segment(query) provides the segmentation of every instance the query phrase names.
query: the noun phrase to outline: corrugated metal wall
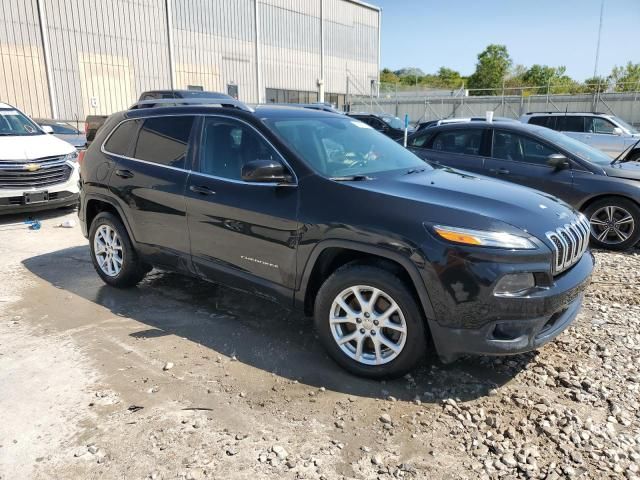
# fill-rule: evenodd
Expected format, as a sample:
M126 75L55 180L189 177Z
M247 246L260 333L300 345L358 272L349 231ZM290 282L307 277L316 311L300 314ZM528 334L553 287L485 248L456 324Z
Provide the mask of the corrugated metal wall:
M172 37L175 88L201 87L206 90L227 91L228 84L237 86L240 99L253 104L264 101L266 88L318 91L318 80L322 77L321 12L324 17L325 92L346 93L348 70L352 93L368 93L371 79L378 78L378 11L348 0L116 0L93 2L82 0L41 0L45 35L50 55L51 86L47 80L44 51L38 12L38 0L0 0L0 101L10 102L34 116L83 120L87 114L108 114L125 108L135 100L143 90L172 87L169 41ZM49 97L49 86L52 90L56 112L52 112ZM172 11L167 19L167 3Z
M42 48L42 39L39 26L36 0L0 0L0 102L5 101L20 107L34 116L49 117L51 113L48 96L46 73Z

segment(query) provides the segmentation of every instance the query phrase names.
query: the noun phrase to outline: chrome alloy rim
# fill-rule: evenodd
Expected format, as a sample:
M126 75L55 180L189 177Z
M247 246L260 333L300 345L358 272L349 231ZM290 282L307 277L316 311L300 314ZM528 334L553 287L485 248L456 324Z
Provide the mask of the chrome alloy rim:
M392 361L399 356L405 346L407 331L407 325L402 311L390 295L377 288L364 285L358 285L347 288L337 295L332 304L329 318L332 335L338 346L347 356L364 365L381 365Z
M621 243L630 238L635 229L635 223L631 214L626 210L618 206L607 206L601 208L594 212L590 219L592 235L600 242L606 244L616 244Z
M115 229L107 225L101 225L97 230L94 239L94 255L101 270L107 275L111 277L117 276L121 271L123 263L123 250L121 240Z

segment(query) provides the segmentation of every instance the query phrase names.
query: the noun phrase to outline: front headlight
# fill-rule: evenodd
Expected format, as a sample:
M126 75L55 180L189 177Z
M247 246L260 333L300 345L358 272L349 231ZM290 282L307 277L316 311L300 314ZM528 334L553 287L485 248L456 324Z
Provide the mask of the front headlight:
M64 160L73 163L77 163L79 154L77 150L74 150L74 151L64 156Z
M529 238L505 232L499 232L485 231L436 225L433 228L437 235L444 239L455 243L474 246L495 247L495 248L527 250L536 249L536 246Z

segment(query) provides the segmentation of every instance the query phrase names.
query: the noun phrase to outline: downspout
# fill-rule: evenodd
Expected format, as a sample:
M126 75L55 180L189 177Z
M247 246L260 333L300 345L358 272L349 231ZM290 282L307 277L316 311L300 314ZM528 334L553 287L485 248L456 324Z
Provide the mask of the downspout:
M324 43L324 0L320 0L320 77L318 81L319 93L319 102L323 103L325 100L324 79L325 75Z
M166 14L167 31L168 49L169 63L170 81L170 87L173 91L176 88L175 83L175 68L174 49L173 40L172 5L172 0L165 0Z
M264 103L262 98L263 92L262 84L261 59L260 36L259 19L260 21L259 10L259 0L255 0L254 5L255 38L255 54L256 60L255 64L256 74L257 103Z
M52 72L52 67L47 28L46 27L46 13L43 4L43 0L37 0L37 5L39 26L41 35L45 70L47 80L49 101L52 119L58 119L58 110L55 92L54 78Z

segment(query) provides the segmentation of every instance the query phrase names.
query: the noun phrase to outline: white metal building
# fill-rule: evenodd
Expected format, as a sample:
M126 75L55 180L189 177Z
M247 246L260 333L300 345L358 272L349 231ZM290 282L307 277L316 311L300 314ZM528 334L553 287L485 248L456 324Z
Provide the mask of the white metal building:
M0 0L0 100L13 104L34 117L48 117L69 120L83 120L87 114L109 114L127 107L146 89L187 88L229 92L248 103L330 101L339 105L344 103L346 93L368 95L378 78L381 10L357 0Z

